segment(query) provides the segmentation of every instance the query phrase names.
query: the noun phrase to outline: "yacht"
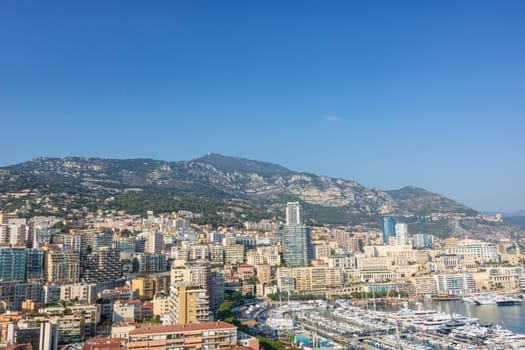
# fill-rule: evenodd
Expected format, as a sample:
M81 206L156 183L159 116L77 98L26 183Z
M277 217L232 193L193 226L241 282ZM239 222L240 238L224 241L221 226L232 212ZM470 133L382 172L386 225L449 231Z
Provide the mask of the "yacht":
M475 303L475 301L476 297L474 296L465 296L462 298L463 302L470 303Z
M480 296L474 299L476 305L487 305L494 304L496 303L496 299L493 296L489 295L482 295L484 296Z
M523 299L518 298L510 296L501 296L495 300L495 303L499 306L522 305L521 304L523 303Z

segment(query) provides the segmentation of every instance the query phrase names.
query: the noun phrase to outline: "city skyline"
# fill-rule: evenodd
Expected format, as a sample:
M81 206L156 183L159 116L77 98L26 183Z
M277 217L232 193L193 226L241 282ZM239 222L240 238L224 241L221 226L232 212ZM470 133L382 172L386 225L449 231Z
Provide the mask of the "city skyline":
M249 4L241 2L223 4L186 2L146 4L123 2L74 4L62 1L50 6L28 2L7 1L0 4L0 43L4 49L0 59L0 112L3 120L0 167L42 156L90 156L106 158L151 158L172 161L194 159L211 152L276 163L294 170L358 181L366 187L389 190L411 185L444 195L477 210L511 212L525 208L525 189L520 176L524 169L521 159L525 144L521 131L524 126L525 29L521 16L525 7L520 1L499 1L427 3L411 1L401 5L380 1L371 3L317 2Z

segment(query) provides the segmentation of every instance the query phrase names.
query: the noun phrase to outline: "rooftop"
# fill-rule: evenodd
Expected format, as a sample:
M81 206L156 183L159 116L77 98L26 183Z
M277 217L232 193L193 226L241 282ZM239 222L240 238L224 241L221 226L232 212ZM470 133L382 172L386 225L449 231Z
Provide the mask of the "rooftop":
M139 335L153 334L172 333L188 331L216 330L219 329L237 329L237 327L231 324L221 321L215 322L194 323L190 324L171 325L149 326L136 329L130 332L130 336Z

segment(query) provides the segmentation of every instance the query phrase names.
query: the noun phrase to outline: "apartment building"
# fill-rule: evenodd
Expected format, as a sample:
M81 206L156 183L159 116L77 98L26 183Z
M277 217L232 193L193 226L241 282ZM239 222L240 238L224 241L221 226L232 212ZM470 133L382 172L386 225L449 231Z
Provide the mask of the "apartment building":
M79 281L80 271L80 264L78 255L73 251L49 250L45 252L44 259L44 278L47 282L57 284L65 284L76 283Z
M343 274L341 269L335 268L330 268L326 266L316 266L312 267L284 268L277 269L276 276L279 290L283 292L290 291L305 292L326 290L328 288L334 288L341 287L343 283Z
M206 289L182 283L171 287L170 296L170 309L169 313L170 317L170 321L174 324L183 324L210 321L211 314L210 313L209 297L207 293Z
M238 336L236 327L225 322L220 321L218 322L210 322L187 324L144 327L130 331L129 336L128 349L133 350L165 350L206 349L211 350L228 348L236 345Z
M491 243L482 242L474 243L466 242L453 247L446 248L446 254L456 254L468 256L474 256L476 261L481 264L488 262L499 262L499 256L495 245Z

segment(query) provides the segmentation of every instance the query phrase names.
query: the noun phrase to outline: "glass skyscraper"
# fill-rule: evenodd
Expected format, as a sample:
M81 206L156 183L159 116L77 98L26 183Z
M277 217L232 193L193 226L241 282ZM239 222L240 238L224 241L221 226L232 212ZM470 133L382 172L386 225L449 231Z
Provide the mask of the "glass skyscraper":
M288 202L286 210L286 225L282 232L282 236L283 258L285 263L289 266L293 267L308 266L309 262L313 255L312 252L313 248L312 247L310 233L310 229L302 224L301 208L298 202Z
M395 237L395 230L394 221L392 217L388 216L385 216L381 218L382 228L382 232L383 240L385 244L389 244L389 238L391 237Z
M27 250L27 261L26 276L28 280L43 279L43 272L44 252L40 250Z
M26 258L27 260L26 250L23 248L0 247L0 281L25 281L26 265Z

